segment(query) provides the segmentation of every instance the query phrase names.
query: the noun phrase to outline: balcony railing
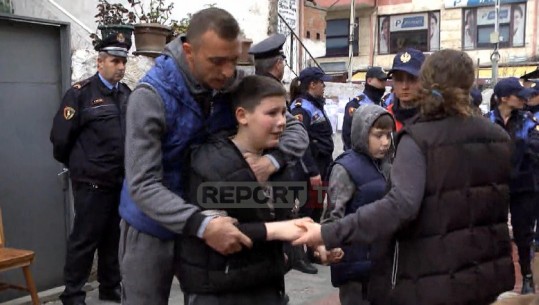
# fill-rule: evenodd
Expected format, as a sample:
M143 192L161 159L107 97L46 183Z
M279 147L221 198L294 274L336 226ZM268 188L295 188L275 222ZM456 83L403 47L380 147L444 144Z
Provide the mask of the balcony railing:
M314 66L321 68L319 64L306 47L302 42L301 39L295 32L282 15L278 13L278 16L281 22L287 27L289 34L287 40L283 46L283 51L287 59L286 63L291 72L296 76L298 76L300 71L307 67Z

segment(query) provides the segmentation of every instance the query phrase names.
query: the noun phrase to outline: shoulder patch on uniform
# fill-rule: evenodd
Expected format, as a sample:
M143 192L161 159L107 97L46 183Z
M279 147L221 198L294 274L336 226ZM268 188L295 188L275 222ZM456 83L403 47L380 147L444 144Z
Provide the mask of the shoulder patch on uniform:
M539 132L539 125L536 125L535 130Z
M355 97L354 100L358 101L358 102L362 101L365 97L364 95L359 95Z
M89 83L90 83L90 79L86 79L84 80L83 80L72 85L73 88L78 90L85 86Z
M302 102L301 101L297 101L294 103L295 107L301 107L302 106Z
M67 120L71 120L74 116L75 115L75 111L72 107L66 106L63 110L63 115L66 121Z
M351 107L348 109L348 115L351 116L352 116L355 111L357 108Z
M303 122L303 115L302 114L298 114L294 116L295 118L301 122Z

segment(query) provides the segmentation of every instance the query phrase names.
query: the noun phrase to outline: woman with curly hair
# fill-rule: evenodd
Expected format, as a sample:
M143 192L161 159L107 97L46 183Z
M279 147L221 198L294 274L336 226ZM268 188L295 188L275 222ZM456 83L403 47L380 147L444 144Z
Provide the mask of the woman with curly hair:
M336 221L322 226L304 221L296 222L309 230L295 243L306 243L312 246L323 244L329 249L354 243L369 244L377 240L393 237L395 241L391 274L391 287L387 294L390 300L387 304L412 305L422 304L485 305L494 301L499 294L514 287L514 274L507 220L510 162L509 136L503 129L490 123L487 119L473 115L470 106L470 92L474 79L474 67L472 59L464 52L446 49L434 53L425 60L420 73L421 90L418 104L421 113L415 122L404 127L399 135L396 155L391 172L391 189L384 198L358 208L356 212ZM379 299L371 297L372 304L382 304Z

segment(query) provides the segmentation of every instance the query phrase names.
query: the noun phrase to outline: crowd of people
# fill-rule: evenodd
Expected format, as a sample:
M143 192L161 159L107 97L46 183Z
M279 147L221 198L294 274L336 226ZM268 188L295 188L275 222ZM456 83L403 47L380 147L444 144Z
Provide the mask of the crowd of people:
M396 54L390 71L371 66L366 73L365 90L346 104L342 136L345 151L333 161L333 130L325 111L324 87L329 78L319 67L304 68L291 83L289 95L282 84L286 59L282 52L285 36L274 34L250 49L255 59L256 75L246 76L235 67L240 51L240 25L230 13L218 8L208 8L195 13L185 35L172 41L132 92L122 81L131 40L119 34L106 38L98 46L97 74L72 86L65 95L50 132L56 159L70 169L74 193L75 219L68 243L64 274L66 287L60 298L64 305L85 305L84 285L88 279L94 255L98 251L99 298L124 304L168 304L172 280L176 276L184 293L184 304L288 304L284 276L292 268L312 275L318 271L313 262L331 264L331 284L339 288L340 303L384 305L491 304L502 292L513 290L515 279L508 219L509 210L523 278L522 294L536 293L530 264L539 196L539 86L525 89L517 78L502 79L495 85L489 114L483 116L477 108L481 96L474 87L474 62L465 52L447 49L428 55L410 48ZM210 205L200 190L209 185L215 190L261 190L263 198L244 196L232 206ZM276 185L301 186L299 194L283 206ZM394 87L389 97L384 95L388 78Z

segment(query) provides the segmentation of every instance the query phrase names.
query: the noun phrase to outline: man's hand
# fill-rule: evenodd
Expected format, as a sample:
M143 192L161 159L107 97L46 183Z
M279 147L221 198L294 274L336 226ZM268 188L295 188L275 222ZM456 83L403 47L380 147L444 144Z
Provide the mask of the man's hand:
M302 236L291 243L294 245L300 245L305 244L312 247L316 247L322 245L323 245L323 240L321 234L321 225L317 223L311 221L307 221L304 219L295 220L295 224L300 227L306 230L306 232L302 234Z
M218 252L224 255L229 255L241 251L243 246L250 248L252 247L252 241L235 226L236 220L230 217L216 217L209 222L203 234L203 239L206 243L209 246Z
M252 153L245 153L243 155L245 159L256 176L258 182L262 183L267 182L268 178L276 171L276 168L268 157L262 156L257 155Z
M319 175L311 177L310 178L310 182L311 186L321 186L322 184L321 176L319 173Z

